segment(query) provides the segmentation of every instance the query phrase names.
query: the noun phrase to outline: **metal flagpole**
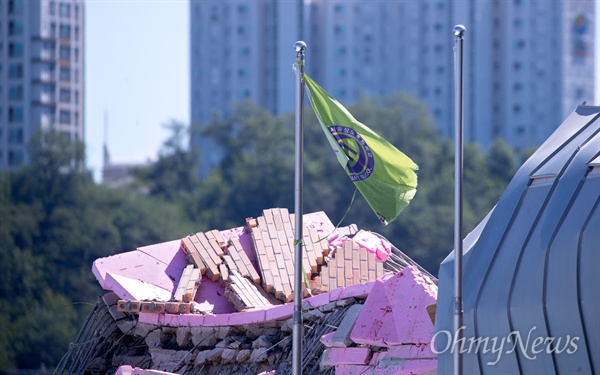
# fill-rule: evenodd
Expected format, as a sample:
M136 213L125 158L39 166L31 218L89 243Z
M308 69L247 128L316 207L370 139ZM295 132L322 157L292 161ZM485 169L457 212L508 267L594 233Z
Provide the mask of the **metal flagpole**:
M454 271L454 327L455 342L461 342L463 321L462 281L463 271L462 273L463 249L462 235L463 213L463 93L463 38L466 28L462 25L457 25L453 28L453 32L456 37L454 52L455 54L455 119L455 171L454 180L455 184L454 215L454 245L455 250ZM461 346L460 345L453 351L454 361L454 375L460 375L463 373L463 364L462 359Z
M302 41L297 41L294 45L294 49L296 53L296 70L297 78L296 85L295 128L295 233L294 244L295 248L294 269L295 274L294 287L293 341L293 361L292 365L293 375L302 375L302 340L303 336L302 313L302 298L303 294L302 285L303 278L302 263L303 213L303 110L304 88L304 55L306 48L306 43Z

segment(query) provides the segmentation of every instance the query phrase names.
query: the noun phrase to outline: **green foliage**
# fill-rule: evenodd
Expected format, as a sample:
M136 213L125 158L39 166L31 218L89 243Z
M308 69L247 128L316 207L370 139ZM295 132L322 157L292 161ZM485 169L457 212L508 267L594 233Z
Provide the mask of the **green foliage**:
M78 167L69 157L75 149L83 149L82 145L73 144L50 133L36 138L36 151L31 164L16 172L0 174L0 316L0 371L17 368L39 368L42 363L49 367L55 366L68 349L91 306L102 292L91 271L92 262L98 258L148 245L178 238L191 231L191 224L184 218L180 205L162 200L95 185L87 172Z
M174 120L165 126L173 133L166 141L155 164L136 172L138 186L145 187L132 192L96 185L83 166L83 146L52 133L42 134L35 138L33 161L19 171L0 174L0 316L0 372L16 368L39 368L42 363L51 368L56 365L73 340L91 305L102 292L90 269L96 259L142 246L179 238L192 232L241 226L246 217L260 217L264 208L285 207L294 212L294 119L292 115L275 117L247 101L236 106L232 119L215 119L201 135L213 139L225 157L206 179L196 179L198 157L184 146L190 130ZM355 223L362 229L377 231L435 274L442 259L453 249L453 201L454 155L452 142L438 137L424 104L404 94L398 94L385 98L367 98L348 108L355 117L395 145L419 165L417 195L400 216L388 226L383 227L359 193L343 225ZM349 207L355 188L335 158L311 109L306 107L304 133L304 212L324 211L336 225ZM476 225L496 203L515 170L516 154L504 143L496 140L486 156L476 145L465 145L465 233Z
M423 104L406 94L396 94L386 98L367 98L348 108L357 119L373 129L409 156L420 166L417 194L413 201L396 220L386 227L382 227L360 194L342 225L355 223L361 228L379 232L435 274L442 259L453 249L453 227L454 149L452 141L440 139ZM191 219L208 225L202 229L223 228L242 225L244 217L261 215L262 209L273 207L286 207L294 211L294 120L292 116L275 117L250 103L240 103L235 109L233 117L229 120L215 119L202 135L213 139L225 155L220 165L204 180L186 205ZM304 212L325 211L334 223L342 218L350 203L355 188L335 158L311 109L307 107L304 118ZM489 155L484 154L476 145L466 144L464 152L464 190L465 194L464 225L465 234L475 226L495 204L515 170L515 154L505 143L498 141L492 145Z

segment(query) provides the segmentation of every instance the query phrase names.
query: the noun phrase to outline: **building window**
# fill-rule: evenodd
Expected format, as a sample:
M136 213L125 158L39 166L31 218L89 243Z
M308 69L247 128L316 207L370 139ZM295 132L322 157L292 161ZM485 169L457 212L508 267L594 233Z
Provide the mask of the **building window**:
M335 55L338 56L345 56L346 54L346 47L344 46L339 46L335 47Z
M339 77L345 77L346 75L346 69L344 68L336 68L334 71L334 76Z
M346 8L344 4L336 4L334 7L334 12L340 14L345 12Z
M8 118L9 122L14 123L22 123L23 121L23 111L22 107L16 107L10 106L8 112Z
M9 150L8 153L8 165L12 167L14 167L18 166L22 164L24 159L24 155L22 150Z
M341 35L345 34L346 30L344 26L340 25L336 25L334 28L334 33L337 35Z
M75 41L79 41L79 27L75 26L74 31L74 39Z
M59 15L62 17L69 18L70 16L70 10L71 12L70 4L66 3L60 3L59 8Z
M516 47L519 49L521 49L525 47L525 41L521 39L516 42Z
M11 36L19 36L23 35L23 25L21 21L9 21L8 26L8 34Z
M56 5L55 1L51 1L49 7L49 11L50 15L55 15L56 13Z
M21 86L10 86L9 89L8 96L9 100L14 100L19 101L17 100L22 100L23 96L23 87Z
M63 103L70 103L71 99L71 92L69 89L65 89L61 88L59 94L59 101Z
M74 100L75 104L79 104L79 93L76 89L74 92Z
M10 42L8 48L8 53L9 57L22 57L23 55L23 47L22 43L18 42Z
M21 64L10 64L8 70L10 79L19 79L23 77L23 65Z
M249 56L250 52L250 51L249 47L240 47L238 51L239 51L239 56L246 57L244 56Z
M59 56L61 60L70 60L70 47L66 46L60 46L59 52Z
M21 128L10 128L8 134L8 143L12 145L16 145L23 144L23 129Z
M249 13L249 6L246 4L242 4L238 6L238 10L239 14L245 14Z
M11 14L18 15L22 14L23 10L23 5L22 0L9 0L8 3L8 13Z
M249 98L250 96L250 91L247 89L242 89L244 90L240 90L238 94L238 97L241 99Z
M79 18L79 7L76 3L74 6L74 16L75 20L78 20Z
M71 73L69 68L63 67L60 68L59 77L60 81L65 82L70 82L71 77Z
M64 110L60 110L59 115L59 122L62 124L70 124L71 122L71 112Z
M59 35L60 39L70 39L71 37L71 27L70 25L60 24L59 31Z

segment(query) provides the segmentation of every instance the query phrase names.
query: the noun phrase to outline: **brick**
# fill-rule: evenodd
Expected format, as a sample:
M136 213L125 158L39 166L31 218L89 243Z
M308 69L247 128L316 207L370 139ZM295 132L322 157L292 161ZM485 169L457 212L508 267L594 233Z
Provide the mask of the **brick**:
M258 224L255 218L249 217L245 219L247 220L246 221L247 225L249 228L253 228L257 226Z
M166 313L173 314L189 314L191 310L191 305L190 303L182 302L167 302L165 308Z
M142 302L141 305L141 310L139 310L143 312L158 313L164 313L165 311L165 303L163 302L157 302L151 301L153 302Z
M223 251L224 247L225 249L226 243L221 234L218 230L213 230L208 233L211 233L213 235L218 245ZM221 254L223 254L222 251Z
M220 274L219 276L218 266L222 264L222 260L218 254L218 252L222 252L215 242L214 246L210 244L208 239L205 237L204 233L195 234L201 245L197 247L205 264L207 268L207 276L213 281L218 281Z
M130 300L119 300L117 304L117 311L122 312L139 312L141 308L141 304L140 301Z

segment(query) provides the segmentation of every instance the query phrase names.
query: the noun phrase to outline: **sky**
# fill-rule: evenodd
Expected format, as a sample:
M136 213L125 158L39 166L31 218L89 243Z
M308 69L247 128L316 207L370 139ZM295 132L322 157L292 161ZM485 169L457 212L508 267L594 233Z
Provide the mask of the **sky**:
M162 125L175 119L189 125L189 90L189 5L187 0L86 0L86 45L85 100L86 140L88 167L94 172L95 179L100 182L103 159L103 144L107 142L112 162L119 163L132 163L156 160L161 145L170 133ZM596 83L596 103L587 104L600 105L600 64L597 64ZM596 52L600 51L600 37L597 37ZM597 7L597 20L600 20L600 3ZM599 26L596 34L600 34Z
M87 160L88 168L93 171L96 180L100 181L103 158L103 146L106 138L112 162L119 163L141 162L157 159L158 150L170 133L162 126L174 119L189 124L189 21L187 0L86 0L85 108ZM108 130L105 134L105 122Z

